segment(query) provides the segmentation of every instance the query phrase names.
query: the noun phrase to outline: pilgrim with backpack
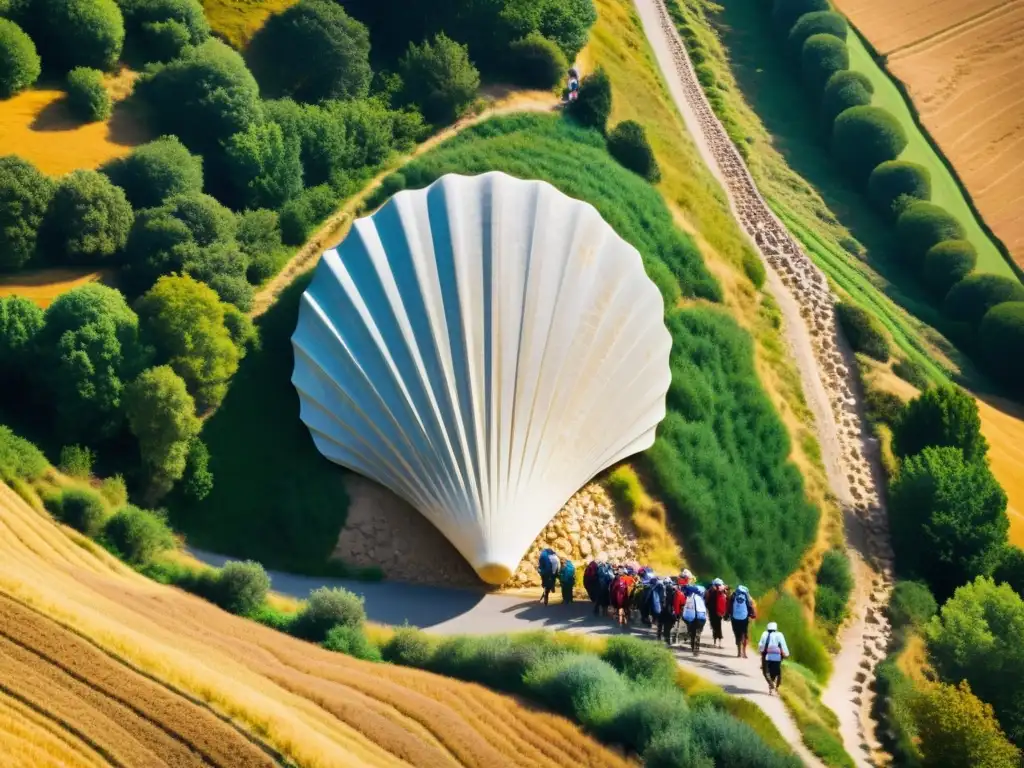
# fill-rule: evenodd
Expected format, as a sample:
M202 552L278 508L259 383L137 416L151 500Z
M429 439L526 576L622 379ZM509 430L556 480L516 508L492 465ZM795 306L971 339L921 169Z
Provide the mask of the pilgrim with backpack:
M682 612L682 619L687 629L691 650L694 656L699 655L700 649L700 638L707 619L707 610L704 598L704 589L696 585L690 585L685 588L686 597Z
M676 611L676 598L679 587L671 578L666 577L661 583L655 585L654 595L657 602L657 611L651 610L657 617L657 639L664 639L667 645L672 646L672 633L678 620L678 615Z
M541 577L543 592L541 600L546 607L549 602L549 594L554 591L558 574L561 569L561 563L556 553L551 548L545 548L540 554L538 566L538 571Z
M563 603L570 604L573 602L573 592L575 585L576 576L575 565L571 560L567 558L558 574L558 579L561 587Z
M737 657L747 658L747 651L749 632L749 622L757 617L756 606L746 587L740 584L728 600L728 617L731 622L737 646Z
M728 611L728 588L720 578L713 579L711 588L706 592L705 599L707 607L708 619L711 626L713 638L713 647L720 647L723 640L722 622Z

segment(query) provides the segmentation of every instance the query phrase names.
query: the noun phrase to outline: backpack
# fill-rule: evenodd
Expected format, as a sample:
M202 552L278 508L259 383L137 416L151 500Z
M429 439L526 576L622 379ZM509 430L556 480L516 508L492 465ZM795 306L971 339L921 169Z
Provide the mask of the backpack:
M682 613L682 618L684 622L691 622L695 619L697 614L696 609L696 594L690 594L687 598Z
M552 576L556 575L559 571L560 565L559 559L552 549L548 548L541 552L538 569L541 575Z
M693 596L693 600L695 611L695 619L698 621L706 621L707 617L707 610L704 598L698 593Z
M750 614L748 600L746 593L742 592L738 592L733 596L732 617L735 620L742 621L750 618Z
M666 584L664 589L663 612L668 613L674 613L674 610L678 593L677 585L671 582Z
M628 576L620 575L614 581L612 587L613 591L612 600L612 604L617 608L628 608L629 604L629 596L631 585L631 581Z
M711 609L716 617L720 618L725 616L727 612L727 597L724 588L715 588L711 597Z
M584 572L583 579L584 586L589 590L591 587L596 585L598 569L598 565L597 561L591 561L587 566Z
M575 583L575 567L572 561L567 559L559 575L560 581L563 585L570 585Z

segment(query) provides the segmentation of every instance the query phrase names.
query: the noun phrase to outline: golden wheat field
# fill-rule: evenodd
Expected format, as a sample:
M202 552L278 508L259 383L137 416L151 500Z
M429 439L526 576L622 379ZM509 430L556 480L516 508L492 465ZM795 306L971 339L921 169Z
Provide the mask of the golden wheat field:
M887 60L888 70L905 83L923 123L957 171L986 222L1007 247L1017 263L1024 265L1024 176L1024 92L1019 86L1024 78L1024 0L837 0L839 7Z
M626 766L629 762L590 739L564 718L537 711L483 688L415 670L361 662L300 641L224 612L197 598L146 580L73 532L60 528L5 486L0 486L0 764L7 766L269 766L284 762L310 766L444 766L553 765Z

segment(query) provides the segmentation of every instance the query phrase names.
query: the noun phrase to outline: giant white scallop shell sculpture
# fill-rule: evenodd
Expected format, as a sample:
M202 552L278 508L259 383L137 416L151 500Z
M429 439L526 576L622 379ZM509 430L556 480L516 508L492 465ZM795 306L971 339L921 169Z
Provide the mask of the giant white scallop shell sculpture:
M615 233L592 206L566 196L547 183L490 173L474 177L447 175L424 190L400 192L372 216L358 220L339 248L325 253L303 298L292 342L295 354L293 381L301 400L301 416L323 456L381 483L408 501L446 536L485 581L498 585L508 579L537 535L571 495L602 469L650 446L665 411L671 339L664 325L662 296L644 272L639 253Z

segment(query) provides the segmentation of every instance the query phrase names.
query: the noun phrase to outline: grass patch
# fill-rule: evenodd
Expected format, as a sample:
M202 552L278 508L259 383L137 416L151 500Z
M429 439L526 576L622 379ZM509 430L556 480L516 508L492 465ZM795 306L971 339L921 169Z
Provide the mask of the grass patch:
M204 12L214 34L236 49L241 50L246 46L253 36L263 25L269 16L280 12L295 4L296 0L201 0Z
M44 309L61 294L81 285L93 282L109 285L114 284L114 270L48 268L21 272L15 275L0 277L0 297L17 295L29 299Z
M835 714L821 703L821 690L812 672L796 663L787 663L780 692L784 703L796 722L805 746L828 766L839 768L852 768L855 764L845 749L838 733L838 720Z
M666 509L661 503L655 501L647 494L635 469L627 464L616 468L608 477L605 485L611 497L619 507L620 511L629 517L637 533L638 552L636 557L660 573L677 573L686 565L679 544L670 527Z

